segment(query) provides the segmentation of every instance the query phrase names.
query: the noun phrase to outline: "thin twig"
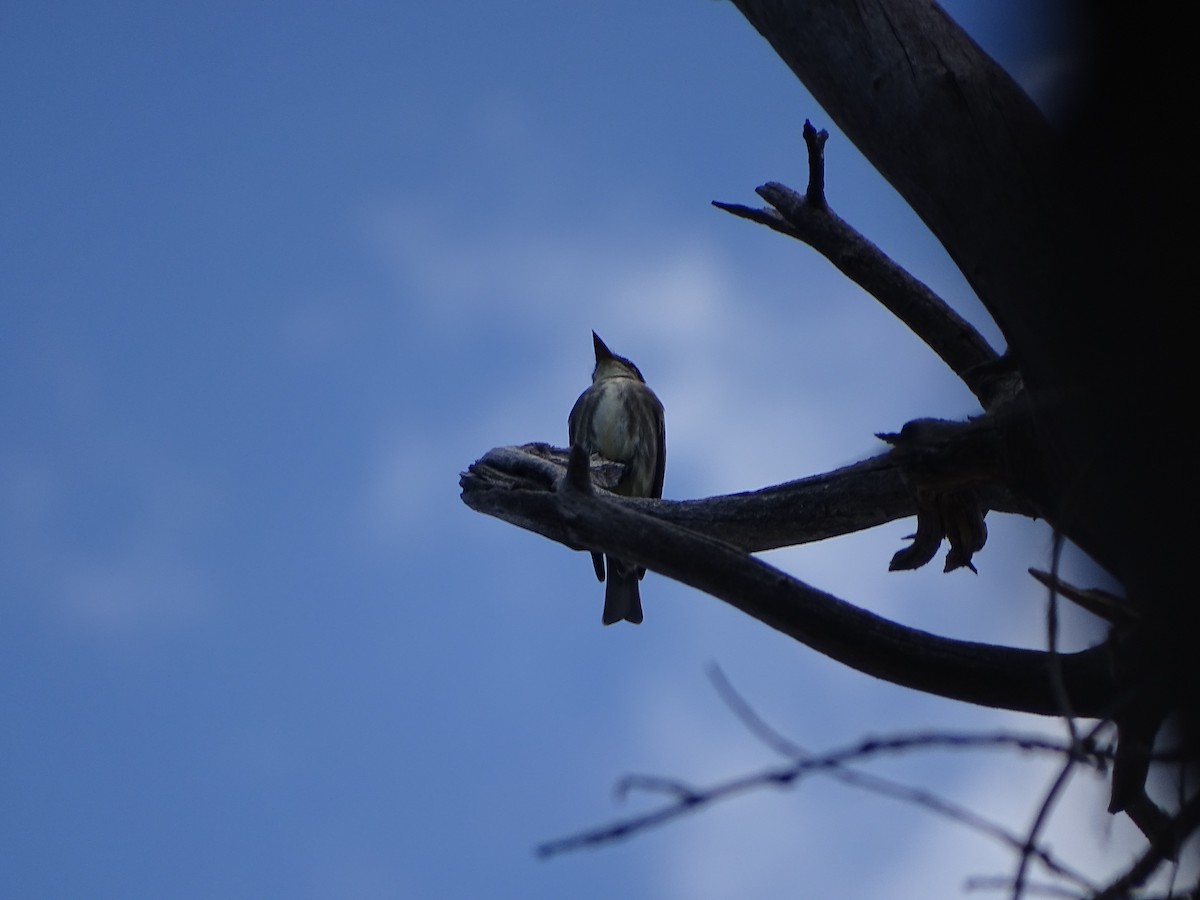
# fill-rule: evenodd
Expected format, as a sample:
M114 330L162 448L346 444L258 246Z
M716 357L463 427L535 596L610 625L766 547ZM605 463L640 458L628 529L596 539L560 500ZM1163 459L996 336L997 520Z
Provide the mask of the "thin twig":
M829 133L817 130L806 120L803 132L808 151L809 180L804 196L781 184L770 181L755 190L773 209L754 209L746 206L713 201L714 206L739 217L754 221L808 244L881 303L921 339L957 374L979 399L985 409L1016 392L1016 374L998 365L1000 358L980 333L937 295L836 214L828 206L825 193L825 168L824 147Z
M1076 766L1082 761L1081 752L1084 747L1094 747L1096 738L1100 731L1108 725L1108 721L1101 721L1094 726L1082 741L1075 740L1065 751L1066 761L1045 795L1025 840L1022 845L1016 872L1013 879L1012 900L1020 900L1025 882L1027 870L1031 859L1040 856L1036 851L1038 838L1060 796Z
M1015 850L1026 850L1050 871L1091 891L1096 889L1086 877L1063 864L1042 847L1031 847L1011 832L977 814L925 790L902 785L880 777L844 768L846 762L922 747L962 747L1003 746L1059 754L1069 753L1071 748L1039 736L1002 733L984 734L929 734L868 738L856 745L819 756L795 757L790 765L769 768L706 788L693 788L673 779L644 776L627 776L618 788L623 795L632 787L673 796L673 802L652 811L539 845L537 855L547 857L583 848L599 846L622 839L733 796L763 787L792 785L806 775L823 771L846 783L913 804L990 837ZM739 699L736 704L743 714L749 706ZM756 714L752 720L765 725ZM772 737L777 749L783 745ZM765 733L778 734L768 727Z
M1057 697L1073 748L1079 744L1079 735L1075 723L1075 716L1066 687L1063 673L1062 660L1058 648L1058 592L1056 586L1064 542L1064 538L1061 531L1055 530L1052 547L1052 570L1053 580L1048 587L1049 593L1047 607L1047 643L1049 669L1052 685Z
M918 806L963 825L1007 845L1012 849L1023 852L1028 846L1012 832L964 807L953 803L929 791L901 784L892 780L836 764L829 769L829 774L841 782ZM813 760L812 754L771 727L734 688L719 666L712 664L708 670L709 677L722 698L748 730L776 752L798 760ZM937 734L921 736L943 746L961 747L980 740L1007 744L1013 741L1028 750L1030 737L1002 733L990 735L968 734ZM1097 889L1084 876L1067 868L1043 849L1035 847L1032 852L1049 870L1090 890ZM1103 769L1104 760L1096 759L1094 764ZM911 736L896 740L912 740ZM865 744L878 743L869 739Z
M818 130L806 119L803 128L803 135L808 152L809 178L805 199L810 206L821 208L826 206L824 174L824 148L829 135L825 129Z
M1071 585L1051 573L1032 567L1027 570L1034 578L1048 588L1053 588L1062 597L1074 603L1097 617L1115 625L1127 625L1141 619L1141 613L1124 598L1100 589L1084 589Z
M1024 887L1024 896L1033 895L1058 898L1065 900L1089 900L1092 892L1085 893L1058 885L1027 882ZM986 890L1002 890L1009 891L1013 886L1011 878L1005 876L974 877L967 881L966 886L967 891Z
M1127 871L1112 881L1094 900L1117 900L1128 895L1130 891L1144 884L1169 857L1170 852L1179 847L1200 827L1200 795L1196 795L1184 805L1171 821L1168 834L1150 842L1148 847ZM1195 896L1191 893L1185 896Z
M811 755L809 751L785 736L766 722L741 695L733 686L719 665L712 663L705 669L709 679L721 699L749 732L765 745L785 758L792 759L802 758Z

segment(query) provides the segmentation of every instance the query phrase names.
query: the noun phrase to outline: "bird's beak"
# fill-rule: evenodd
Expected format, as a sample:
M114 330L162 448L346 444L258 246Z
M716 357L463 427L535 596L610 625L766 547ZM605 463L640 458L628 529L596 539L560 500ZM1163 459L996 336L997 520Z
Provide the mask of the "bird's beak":
M606 359L610 359L614 356L599 336L593 330L593 340L596 362Z

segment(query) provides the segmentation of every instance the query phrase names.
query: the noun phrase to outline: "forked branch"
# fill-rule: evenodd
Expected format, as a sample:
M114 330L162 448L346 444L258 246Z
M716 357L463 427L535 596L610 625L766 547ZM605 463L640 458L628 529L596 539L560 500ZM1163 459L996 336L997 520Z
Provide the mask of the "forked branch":
M804 196L779 183L769 182L755 190L772 208L759 209L713 201L713 205L736 216L762 224L809 245L881 303L921 339L954 371L987 409L1014 393L1016 375L1006 371L982 335L924 283L920 282L829 208L824 191L824 148L828 132L816 130L806 121L803 133L808 147L809 183Z
M1041 863L1047 870L1077 887L1089 893L1099 889L1081 873L1071 870L1042 845L1028 846L1019 836L973 811L927 790L907 786L848 766L885 755L924 749L1013 748L1023 751L1063 755L1070 748L1038 736L1000 733L986 734L945 734L931 733L865 740L853 746L821 754L791 752L789 762L705 787L694 787L672 779L629 775L618 785L617 794L624 795L635 789L665 796L667 801L652 810L539 845L537 854L544 857L607 844L632 836L708 806L758 789L791 787L813 774L826 774L852 786L910 803L986 836L1017 852L1023 851ZM1093 762L1102 768L1104 760L1098 755Z
M464 500L468 505L541 533L573 548L607 552L708 593L819 652L863 672L903 686L976 704L1046 715L1060 714L1047 653L948 639L897 624L801 582L727 542L666 521L630 502L592 489L587 454L574 449L566 475L550 483L488 489L474 468L463 476ZM1103 646L1059 657L1063 685L1078 716L1103 717L1114 689ZM493 457L486 464L494 470L501 461ZM486 476L496 484L497 473ZM498 473L511 479L516 473Z

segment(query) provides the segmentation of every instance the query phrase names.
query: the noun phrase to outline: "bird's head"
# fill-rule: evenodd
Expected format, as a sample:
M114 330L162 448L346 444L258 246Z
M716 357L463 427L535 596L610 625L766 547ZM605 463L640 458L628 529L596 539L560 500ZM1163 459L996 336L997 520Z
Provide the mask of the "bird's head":
M645 379L636 365L626 358L613 354L599 336L593 330L593 339L595 354L595 367L593 373L593 383L607 378L620 377L631 377L644 383Z

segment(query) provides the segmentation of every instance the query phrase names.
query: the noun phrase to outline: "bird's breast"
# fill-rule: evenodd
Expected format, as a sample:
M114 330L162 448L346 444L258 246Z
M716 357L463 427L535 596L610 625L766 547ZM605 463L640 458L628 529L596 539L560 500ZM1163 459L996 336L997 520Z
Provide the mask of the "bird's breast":
M592 433L598 452L607 459L624 462L629 460L634 456L637 438L630 412L627 391L633 388L633 383L621 384L626 379L613 379L596 385L599 394L592 420Z

